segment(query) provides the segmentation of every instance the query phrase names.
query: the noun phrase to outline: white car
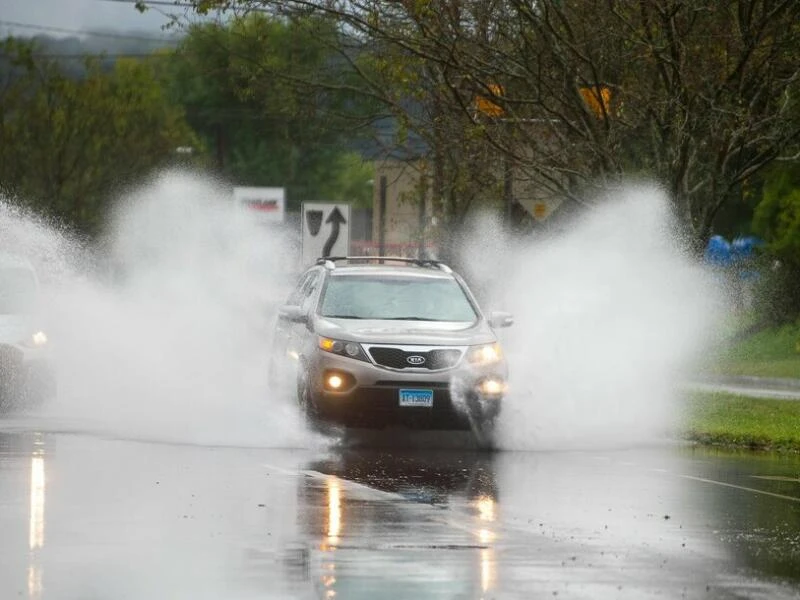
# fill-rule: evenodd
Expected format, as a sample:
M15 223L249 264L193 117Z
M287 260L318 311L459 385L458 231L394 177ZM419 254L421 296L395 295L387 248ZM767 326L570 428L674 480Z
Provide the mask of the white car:
M40 286L35 269L27 259L0 253L0 413L15 409L35 407L55 393L55 376L48 339L43 327L40 307Z
M286 304L280 308L274 338L272 373L274 380L295 379L299 406L313 428L325 422L352 428L380 429L399 425L414 429L479 430L489 437L506 392L507 366L494 329L511 325L512 315L500 311L485 316L464 280L448 266L436 261L388 257L324 257L303 273Z

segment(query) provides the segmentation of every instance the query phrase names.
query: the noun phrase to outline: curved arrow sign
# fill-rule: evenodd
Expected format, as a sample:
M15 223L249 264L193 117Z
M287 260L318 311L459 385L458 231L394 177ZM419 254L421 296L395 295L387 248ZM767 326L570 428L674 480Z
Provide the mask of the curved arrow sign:
M347 223L347 221L340 211L338 206L336 206L325 221L327 225L329 222L331 225L331 231L329 237L324 246L322 252L322 257L326 257L331 256L331 251L339 237L340 231L340 226Z
M312 264L321 257L348 255L350 247L350 221L351 214L350 205L345 203L303 203L300 223L302 235L302 259L305 266Z

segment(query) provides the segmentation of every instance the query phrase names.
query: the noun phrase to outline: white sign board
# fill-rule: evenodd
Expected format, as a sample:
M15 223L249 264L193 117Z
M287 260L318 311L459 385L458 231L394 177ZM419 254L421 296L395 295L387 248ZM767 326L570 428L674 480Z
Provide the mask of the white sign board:
M285 214L285 188L267 187L234 187L234 199L237 207L253 215L258 222L283 222Z
M303 203L301 213L301 222L303 265L313 264L316 259L328 256L345 256L349 254L350 244L350 205L341 203Z

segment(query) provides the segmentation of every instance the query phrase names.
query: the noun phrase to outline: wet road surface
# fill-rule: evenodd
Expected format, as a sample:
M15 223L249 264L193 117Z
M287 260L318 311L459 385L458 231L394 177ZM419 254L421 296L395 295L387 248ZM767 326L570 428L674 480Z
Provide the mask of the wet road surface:
M124 439L42 426L35 421L5 419L0 424L0 598L55 599L430 598L800 598L800 458L721 453L681 445L604 451L488 454L464 450L374 449L342 446L316 449L275 449L202 446Z

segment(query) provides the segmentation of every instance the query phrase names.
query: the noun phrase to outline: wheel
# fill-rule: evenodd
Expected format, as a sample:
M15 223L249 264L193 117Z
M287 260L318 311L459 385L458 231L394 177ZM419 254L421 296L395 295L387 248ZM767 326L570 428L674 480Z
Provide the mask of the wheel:
M321 422L317 413L311 397L311 390L308 381L308 375L304 365L301 364L297 379L297 396L298 406L303 417L306 423L311 430L319 433L327 433Z
M474 436L479 449L484 450L491 451L495 449L495 430L497 413L493 411L487 411L485 406L482 406L481 400L475 394L470 394L467 399L467 413L469 420L470 428Z

